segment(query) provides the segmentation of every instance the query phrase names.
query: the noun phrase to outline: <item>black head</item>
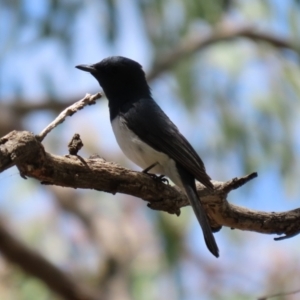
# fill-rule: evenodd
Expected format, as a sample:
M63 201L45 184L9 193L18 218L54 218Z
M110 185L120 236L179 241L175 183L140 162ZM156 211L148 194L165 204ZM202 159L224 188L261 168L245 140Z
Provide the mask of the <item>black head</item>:
M96 64L88 65L79 65L75 68L91 73L97 80L103 89L110 103L112 102L119 105L129 102L133 102L143 98L151 97L151 93L145 77L145 74L140 64L131 59L119 56L113 56L104 59Z

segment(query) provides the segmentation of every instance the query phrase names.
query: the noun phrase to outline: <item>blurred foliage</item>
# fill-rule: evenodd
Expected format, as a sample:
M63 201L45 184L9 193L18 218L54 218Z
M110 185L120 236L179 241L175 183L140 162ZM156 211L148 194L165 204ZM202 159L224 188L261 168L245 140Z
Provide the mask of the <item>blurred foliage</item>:
M207 147L200 143L201 153L205 153L205 148L210 148L207 156L214 160L216 166L228 176L233 174L228 162L232 162L232 156L241 173L266 168L273 165L285 182L299 190L297 179L299 175L299 134L297 130L299 123L300 74L298 54L288 50L277 49L265 43L259 43L246 39L239 39L233 41L221 42L207 48L200 53L195 53L176 64L166 73L173 81L170 89L174 95L174 99L180 99L187 108L191 116L197 119L197 125L202 126L201 120L209 119L209 127L198 131L211 143ZM149 46L147 55L151 65L167 55L188 36L208 34L220 24L230 24L236 26L245 23L253 23L264 31L293 40L299 44L300 14L300 0L289 0L283 5L280 1L238 0L207 1L203 0L128 0L123 2L115 0L96 1L88 0L42 0L38 2L29 0L1 0L0 5L1 30L0 35L0 61L5 62L10 55L25 49L36 49L50 42L59 44L59 54L67 63L68 67L73 67L73 60L82 44L78 39L78 35L85 36L79 24L89 22L94 29L93 41L102 45L104 40L108 48L115 50L123 28L130 20L125 9L126 5L133 6L137 12L145 39ZM155 235L159 235L163 246L158 246L152 255L148 266L148 254L143 253L139 267L135 269L130 264L122 269L125 286L116 284L122 291L135 299L165 299L164 293L150 291L151 287L160 285L160 290L169 293L171 299L184 299L180 295L190 294L190 283L178 278L176 274L185 262L194 263L185 245L184 237L186 233L184 226L176 228L169 219L160 214L154 222L150 217L142 222L142 227L151 222L156 224ZM49 299L48 291L31 279L22 281L13 277L9 280L18 286L18 294L14 299ZM245 291L236 283L229 283L227 292L207 288L207 295L215 295L213 299L253 299L253 295ZM46 95L55 97L58 102L61 92L61 81L56 85L52 72L41 68L37 70L44 84L42 88ZM23 74L19 69L11 81L12 93L18 100L22 96ZM111 285L121 282L116 270L118 260L109 260L114 262L113 271L108 277L113 279ZM229 272L221 268L217 271L205 266L205 274ZM78 250L85 254L95 251L90 244L85 250ZM151 247L152 237L139 247ZM46 227L51 225L50 219L45 226L40 226L46 233ZM77 252L75 243L68 252ZM133 253L140 253L133 246L136 242L132 241ZM195 266L199 269L206 265L204 262ZM194 270L196 280L200 280L200 275ZM4 72L7 67L0 64L0 70ZM4 78L0 75L0 83L3 87ZM274 287L277 279L272 277ZM244 296L233 296L235 292ZM0 96L7 95L0 90ZM148 227L147 234L153 233ZM122 299L110 296L110 299ZM103 252L100 259L105 259ZM281 284L282 289L288 285ZM91 263L96 264L99 258ZM293 270L291 276L298 271Z
M209 48L205 54L196 54L184 60L171 70L171 75L175 78L179 95L190 110L201 107L206 98L218 106L214 117L220 118L218 127L222 138L216 139L213 151L222 150L218 159L226 161L226 153L230 154L234 149L239 152L239 159L242 163L241 173L255 170L271 161L277 160L283 177L290 181L298 174L295 163L296 155L291 128L295 119L290 117L293 112L294 103L299 96L299 71L297 65L300 59L261 43L257 44L250 41L246 47L242 41L220 43ZM1 57L5 60L5 52L14 47L35 47L49 39L59 42L66 58L71 59L76 38L76 20L83 14L88 14L90 10L99 11L94 20L95 32L104 33L108 44L114 45L119 36L122 24L118 22L121 14L118 1L110 0L100 2L75 0L69 1L50 1L42 0L37 7L30 1L3 1L0 8L9 14L14 22L8 22L2 45ZM222 21L240 24L259 20L263 23L277 17L276 5L271 1L217 1L141 0L133 2L139 12L147 38L151 45L152 55L155 61L167 55L186 36L207 33ZM239 78L244 76L250 64L261 64L266 77L264 86L257 86L257 91L251 91L251 96L242 98L237 90L242 88L239 84ZM281 23L287 22L279 26L290 26L287 36L292 38L299 33L299 1L291 1L282 12ZM52 95L56 95L55 86L47 72L41 71L40 76L43 80L45 87ZM237 110L240 102L248 101L254 114L242 115ZM203 83L199 77L205 77L213 71L216 75ZM274 147L274 134L281 147ZM268 30L276 34L275 25ZM259 128L252 129L254 124L260 124ZM260 96L260 89L264 89L264 95ZM224 77L231 81L224 84ZM276 74L270 68L276 68ZM255 157L251 157L251 153L255 153ZM256 80L250 76L251 81Z

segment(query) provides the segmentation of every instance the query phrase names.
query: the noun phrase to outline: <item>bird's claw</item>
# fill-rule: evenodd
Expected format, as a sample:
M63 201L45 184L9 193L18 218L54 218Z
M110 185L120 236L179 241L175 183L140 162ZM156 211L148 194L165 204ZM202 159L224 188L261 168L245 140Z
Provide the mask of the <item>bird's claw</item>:
M164 183L165 184L169 185L169 181L168 180L164 175L160 175L158 176L155 174L149 173L145 173L147 174L152 178L157 181L160 182Z
M155 180L166 184L169 185L169 182L167 178L165 178L165 175L156 176L158 175L151 173L149 173L150 170L155 167L158 163L156 162L154 163L142 171L144 173L148 175Z

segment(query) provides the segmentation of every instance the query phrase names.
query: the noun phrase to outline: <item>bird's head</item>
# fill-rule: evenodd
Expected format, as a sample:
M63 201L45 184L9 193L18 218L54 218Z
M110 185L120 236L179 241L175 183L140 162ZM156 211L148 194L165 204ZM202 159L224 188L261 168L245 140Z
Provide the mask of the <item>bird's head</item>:
M90 65L79 65L75 68L91 73L97 80L104 91L109 101L120 101L121 98L127 101L131 101L132 98L141 97L147 97L151 96L150 89L147 83L144 72L141 65L135 61L121 56L113 56L104 59L97 63Z

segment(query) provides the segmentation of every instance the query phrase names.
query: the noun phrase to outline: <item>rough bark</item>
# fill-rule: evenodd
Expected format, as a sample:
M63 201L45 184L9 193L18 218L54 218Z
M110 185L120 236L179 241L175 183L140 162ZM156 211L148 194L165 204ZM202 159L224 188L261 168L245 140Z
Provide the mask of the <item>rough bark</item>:
M57 156L46 152L36 136L26 131L12 131L0 140L0 173L11 166L16 165L20 171L21 176L34 178L42 183L66 187L98 190L114 194L121 193L132 195L147 201L150 208L160 210L179 215L181 207L189 205L188 201L184 194L174 186L163 184L143 173L126 169L112 162L108 162L97 156L86 159L76 155ZM197 185L199 195L204 205L212 226L216 230L222 226L244 230L270 234L285 234L284 238L296 235L300 229L300 209L280 213L256 211L228 203L227 197L231 190L238 188L256 176L256 172L245 177L233 179L227 182L221 182L213 181L215 191L211 192L199 183Z

